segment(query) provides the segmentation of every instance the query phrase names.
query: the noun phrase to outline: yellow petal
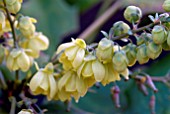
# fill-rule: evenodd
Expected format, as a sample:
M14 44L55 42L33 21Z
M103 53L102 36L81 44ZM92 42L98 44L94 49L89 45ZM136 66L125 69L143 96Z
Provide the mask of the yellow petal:
M47 74L43 72L45 74L41 75L43 76L43 80L41 82L40 86L44 91L44 93L42 93L46 95L48 91L49 87L49 82L48 75Z
M12 69L14 62L14 58L13 57L9 55L7 58L6 64L9 69L12 70Z
M89 77L93 75L92 64L92 62L87 62L84 66L84 67L82 71L82 76L85 77Z
M79 67L82 63L85 55L85 50L80 48L77 52L76 57L75 56L74 60L72 64L74 68L75 68Z
M65 86L66 91L71 92L76 91L76 76L73 72L71 76L71 77L68 81Z
M55 80L53 76L54 75L49 75L48 79L49 77L50 90L49 97L49 101L50 100L54 97L57 91L57 85Z
M81 66L78 68L77 73L79 77L80 78L83 68L85 64L85 62L83 62Z
M93 61L92 66L93 71L95 79L95 80L99 82L103 80L105 75L105 70L104 65L97 60L95 61Z
M68 60L74 60L74 59L76 56L77 52L79 48L78 46L75 46L73 47L68 48L65 50L65 54L68 58Z
M76 85L77 91L81 94L79 95L84 96L86 94L87 90L87 86L82 78L77 77L76 80Z
M30 61L29 57L24 53L26 52L22 52L20 55L19 57L18 55L17 62L17 63L21 70L25 72L26 71L29 69L30 65Z
M70 95L71 94L63 90L62 90L58 92L59 99L62 101L70 100L71 99Z
M44 75L44 73L40 71L38 71L32 78L30 82L29 86L31 90L32 91L36 91L38 87L38 85L39 87L43 79Z
M75 42L78 46L84 49L86 48L86 44L84 40L80 39L76 39Z
M57 50L56 54L61 53L59 52L63 51L68 48L75 46L75 44L71 42L69 43L65 43L60 45Z
M71 77L71 72L69 71L61 77L58 83L58 87L60 91L66 84Z
M124 69L126 70L120 73L122 74L124 78L128 80L129 78L129 70L128 69Z
M46 50L47 49L49 45L49 41L47 37L45 35L41 34L39 35L37 35L39 36L35 38L35 39L37 43L37 48L39 48L41 50Z

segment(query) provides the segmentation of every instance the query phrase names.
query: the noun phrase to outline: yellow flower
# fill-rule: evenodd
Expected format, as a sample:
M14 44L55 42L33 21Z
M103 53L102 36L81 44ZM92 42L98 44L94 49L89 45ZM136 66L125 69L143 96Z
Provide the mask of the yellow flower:
M23 49L16 49L14 48L9 54L6 61L7 66L10 70L15 71L20 69L24 72L25 72L29 69L31 65L31 61L29 57L25 52Z
M22 16L19 20L18 25L18 27L20 31L23 35L24 37L28 38L32 38L33 34L34 36L35 29L36 29L34 24L32 24L37 22L36 19L26 16Z
M28 55L33 56L31 57L38 58L39 56L39 54L41 50L46 50L47 49L49 45L49 41L47 37L41 33L34 33L36 34L32 37L34 38L29 39L25 39L25 41L23 42L21 42L21 47L26 49L30 49L31 51L28 52Z
M113 42L112 41L107 39L108 38L103 38L99 43L97 48L96 51L96 55L100 61L104 63L104 64L112 61L112 57L114 53L114 49L112 45Z
M90 54L88 55L84 58L84 62L82 64L78 69L77 72L79 77L87 78L91 77L95 79L97 82L101 82L103 79L105 75L105 69L103 64L98 61L96 57Z
M139 63L139 64L143 64L148 62L149 60L149 58L147 54L147 48L145 44L140 45L137 49L137 53L136 57Z
M66 72L65 73L59 80L58 83L58 90L59 88L58 95L59 99L61 99L63 101L71 99L71 97L74 97L77 102L79 98L81 95L81 97L85 95L88 89L88 86L83 79L83 78L77 76L77 73L74 71L71 70Z
M6 0L6 4L7 8L8 9L10 13L12 13L16 14L21 8L21 6L22 0Z
M111 83L109 82L113 82L119 80L120 80L120 76L118 72L116 71L115 70L113 67L112 63L109 63L104 65L105 69L105 74L104 79L100 82L105 86L107 84Z
M63 50L63 52L60 57L59 60L63 65L63 68L66 70L70 70L68 69L73 68L77 69L82 63L85 55L86 43L85 44L84 40L80 39L75 39L77 40L72 39L72 42L68 43L61 44L58 48L56 54L58 54L62 52Z
M47 64L45 68L42 68L38 70L38 71L33 77L30 82L30 86L29 84L31 90L35 95L40 94L47 95L48 100L49 100L53 99L57 91L57 85L54 77L54 73L53 68L54 70L52 63L48 63L50 64Z

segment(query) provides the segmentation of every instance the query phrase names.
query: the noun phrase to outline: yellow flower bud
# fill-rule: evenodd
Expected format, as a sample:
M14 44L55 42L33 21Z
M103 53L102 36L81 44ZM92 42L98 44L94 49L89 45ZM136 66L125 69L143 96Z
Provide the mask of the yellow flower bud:
M36 29L34 24L32 24L36 22L36 20L27 16L23 16L19 19L18 26L19 30L20 30L24 37L29 38L30 38L34 35L35 29Z
M152 41L150 41L147 46L147 53L148 57L152 59L156 59L161 53L162 52L162 48L161 45L156 44Z
M117 81L120 80L120 76L118 72L113 68L113 64L111 63L107 63L109 64L104 64L105 70L105 75L103 80L101 81L102 85L104 85L105 87L105 85L110 83L111 82Z
M113 42L112 41L105 38L103 38L99 43L97 48L96 51L96 55L100 61L104 63L104 64L112 61L112 57L114 53L114 52L112 44Z
M140 45L137 49L137 53L136 57L139 63L139 64L143 64L148 62L149 60L149 58L147 54L147 48L145 44Z
M166 43L168 42L165 42L161 45L163 50L168 51L170 50L170 46Z
M40 51L45 50L47 49L49 45L49 41L47 37L41 33L34 33L36 34L32 37L34 38L27 39L23 42L21 42L21 47L26 49L30 49L31 51L28 52L29 55L35 58L38 58L39 56Z
M136 62L136 53L137 53L136 49L136 45L135 45L131 43L130 43L124 47L123 46L123 50L126 52L126 56L128 60L129 61L128 66L133 66Z
M87 55L84 59L84 61L82 65L78 68L77 73L79 77L87 78L92 77L98 82L101 82L103 79L105 75L105 70L104 65L97 60L95 56L88 54L90 55Z
M117 21L119 22L114 23L113 28L112 28L114 32L114 35L117 36L122 35L120 34L128 33L128 32L130 29L129 25L122 21Z
M5 53L4 47L1 45L0 46L0 65L2 63L4 59Z
M170 12L170 0L165 0L162 6L163 8L166 12Z
M6 0L6 4L7 8L8 9L10 13L16 14L21 8L21 4L20 0Z
M52 63L48 63L50 64L47 64L45 68L42 68L38 70L38 71L33 77L30 82L30 86L29 84L31 90L35 95L40 94L47 95L48 100L49 100L53 99L57 91L57 86L54 76L53 68L54 70Z
M133 22L138 22L142 16L142 13L140 8L135 6L128 6L124 12L124 18L128 21L132 23Z
M73 68L77 69L82 63L85 55L86 43L85 44L84 40L80 39L75 39L77 40L72 39L72 42L68 43L61 44L58 48L56 54L59 54L62 50L63 52L60 57L59 60L63 65L63 68L66 70L70 70L67 68ZM64 63L67 63L63 61L67 61L70 63L66 64ZM71 66L66 66L69 65L70 65L71 63Z
M137 36L137 45L140 45L146 42L147 41L153 40L152 39L152 35L149 33L144 33L146 32L142 33L138 38Z
M115 70L120 73L124 71L127 67L128 63L128 58L127 60L126 53L122 50L116 52L115 53L112 59L112 62Z
M13 49L9 54L6 61L7 66L10 70L15 71L20 69L24 72L25 72L30 68L31 64L30 58L29 57L25 52L23 49Z
M33 111L34 110L28 109L23 109L17 114L34 114Z
M154 43L159 44L161 44L165 42L166 40L167 34L163 26L156 25L156 27L155 25L152 31L152 35Z
M4 29L2 28L4 28L6 23L6 19L5 15L1 10L0 13L0 28Z

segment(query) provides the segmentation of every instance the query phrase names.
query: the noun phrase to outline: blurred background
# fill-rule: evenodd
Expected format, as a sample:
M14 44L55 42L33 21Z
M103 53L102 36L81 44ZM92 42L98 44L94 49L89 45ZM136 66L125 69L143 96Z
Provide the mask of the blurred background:
M126 6L131 5L135 5L140 7L143 12L143 16L141 24L138 26L143 26L151 22L147 16L149 14L154 15L156 11L159 13L163 12L162 8L163 0L25 0L22 9L23 14L36 18L38 22L37 24L37 31L42 31L50 40L50 46L46 53L52 55L55 51L58 45L65 42L71 41L71 37L75 38L80 37L86 40L88 43L93 42L98 42L104 36L99 32L102 30L108 32L109 30L115 22L120 20L129 23L125 20L123 16L123 12ZM101 86L98 90L96 87L92 88L94 92L89 92L85 97L81 98L78 103L72 102L72 108L70 112L67 112L67 114L86 114L90 113L101 114L150 114L149 105L149 100L152 93L150 92L148 96L144 96L138 89L134 81L132 80L126 82L123 80L117 83L120 87L121 91L120 100L121 104L121 108L117 109L114 106L110 96L110 87L113 85L111 84L104 87ZM140 66L137 64L131 68L132 70L140 67L152 76L153 75L159 76L163 76L167 73L170 68L170 52L163 52L159 58L144 65ZM170 89L165 85L161 83L155 83L159 91L156 95L156 110L157 114L170 114ZM49 114L58 113L62 114L66 113L65 110L64 104L58 101L54 101L48 102L44 99L44 103L40 106L49 110L48 112ZM92 24L95 29L89 30L89 28ZM118 42L122 45L125 44L122 42ZM107 12L109 15L108 17Z

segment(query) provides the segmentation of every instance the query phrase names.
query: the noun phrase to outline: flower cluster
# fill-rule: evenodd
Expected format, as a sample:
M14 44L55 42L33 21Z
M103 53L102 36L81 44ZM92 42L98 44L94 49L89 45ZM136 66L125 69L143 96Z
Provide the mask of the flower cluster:
M34 58L38 58L40 54L40 51L45 50L47 49L49 45L49 41L47 37L40 32L37 32L34 23L38 22L33 18L26 16L17 16L17 14L21 8L21 6L22 0L4 0L6 1L1 1L0 3L3 7L0 10L0 34L1 38L4 38L4 43L0 44L0 50L2 50L2 52L0 56L0 64L4 60L4 56L6 56L6 66L7 66L9 70L13 71L20 70L24 72L28 71L30 68L34 60ZM11 15L15 13L15 16ZM10 36L12 32L13 36ZM3 8L4 6L5 10ZM18 32L15 31L17 30Z

